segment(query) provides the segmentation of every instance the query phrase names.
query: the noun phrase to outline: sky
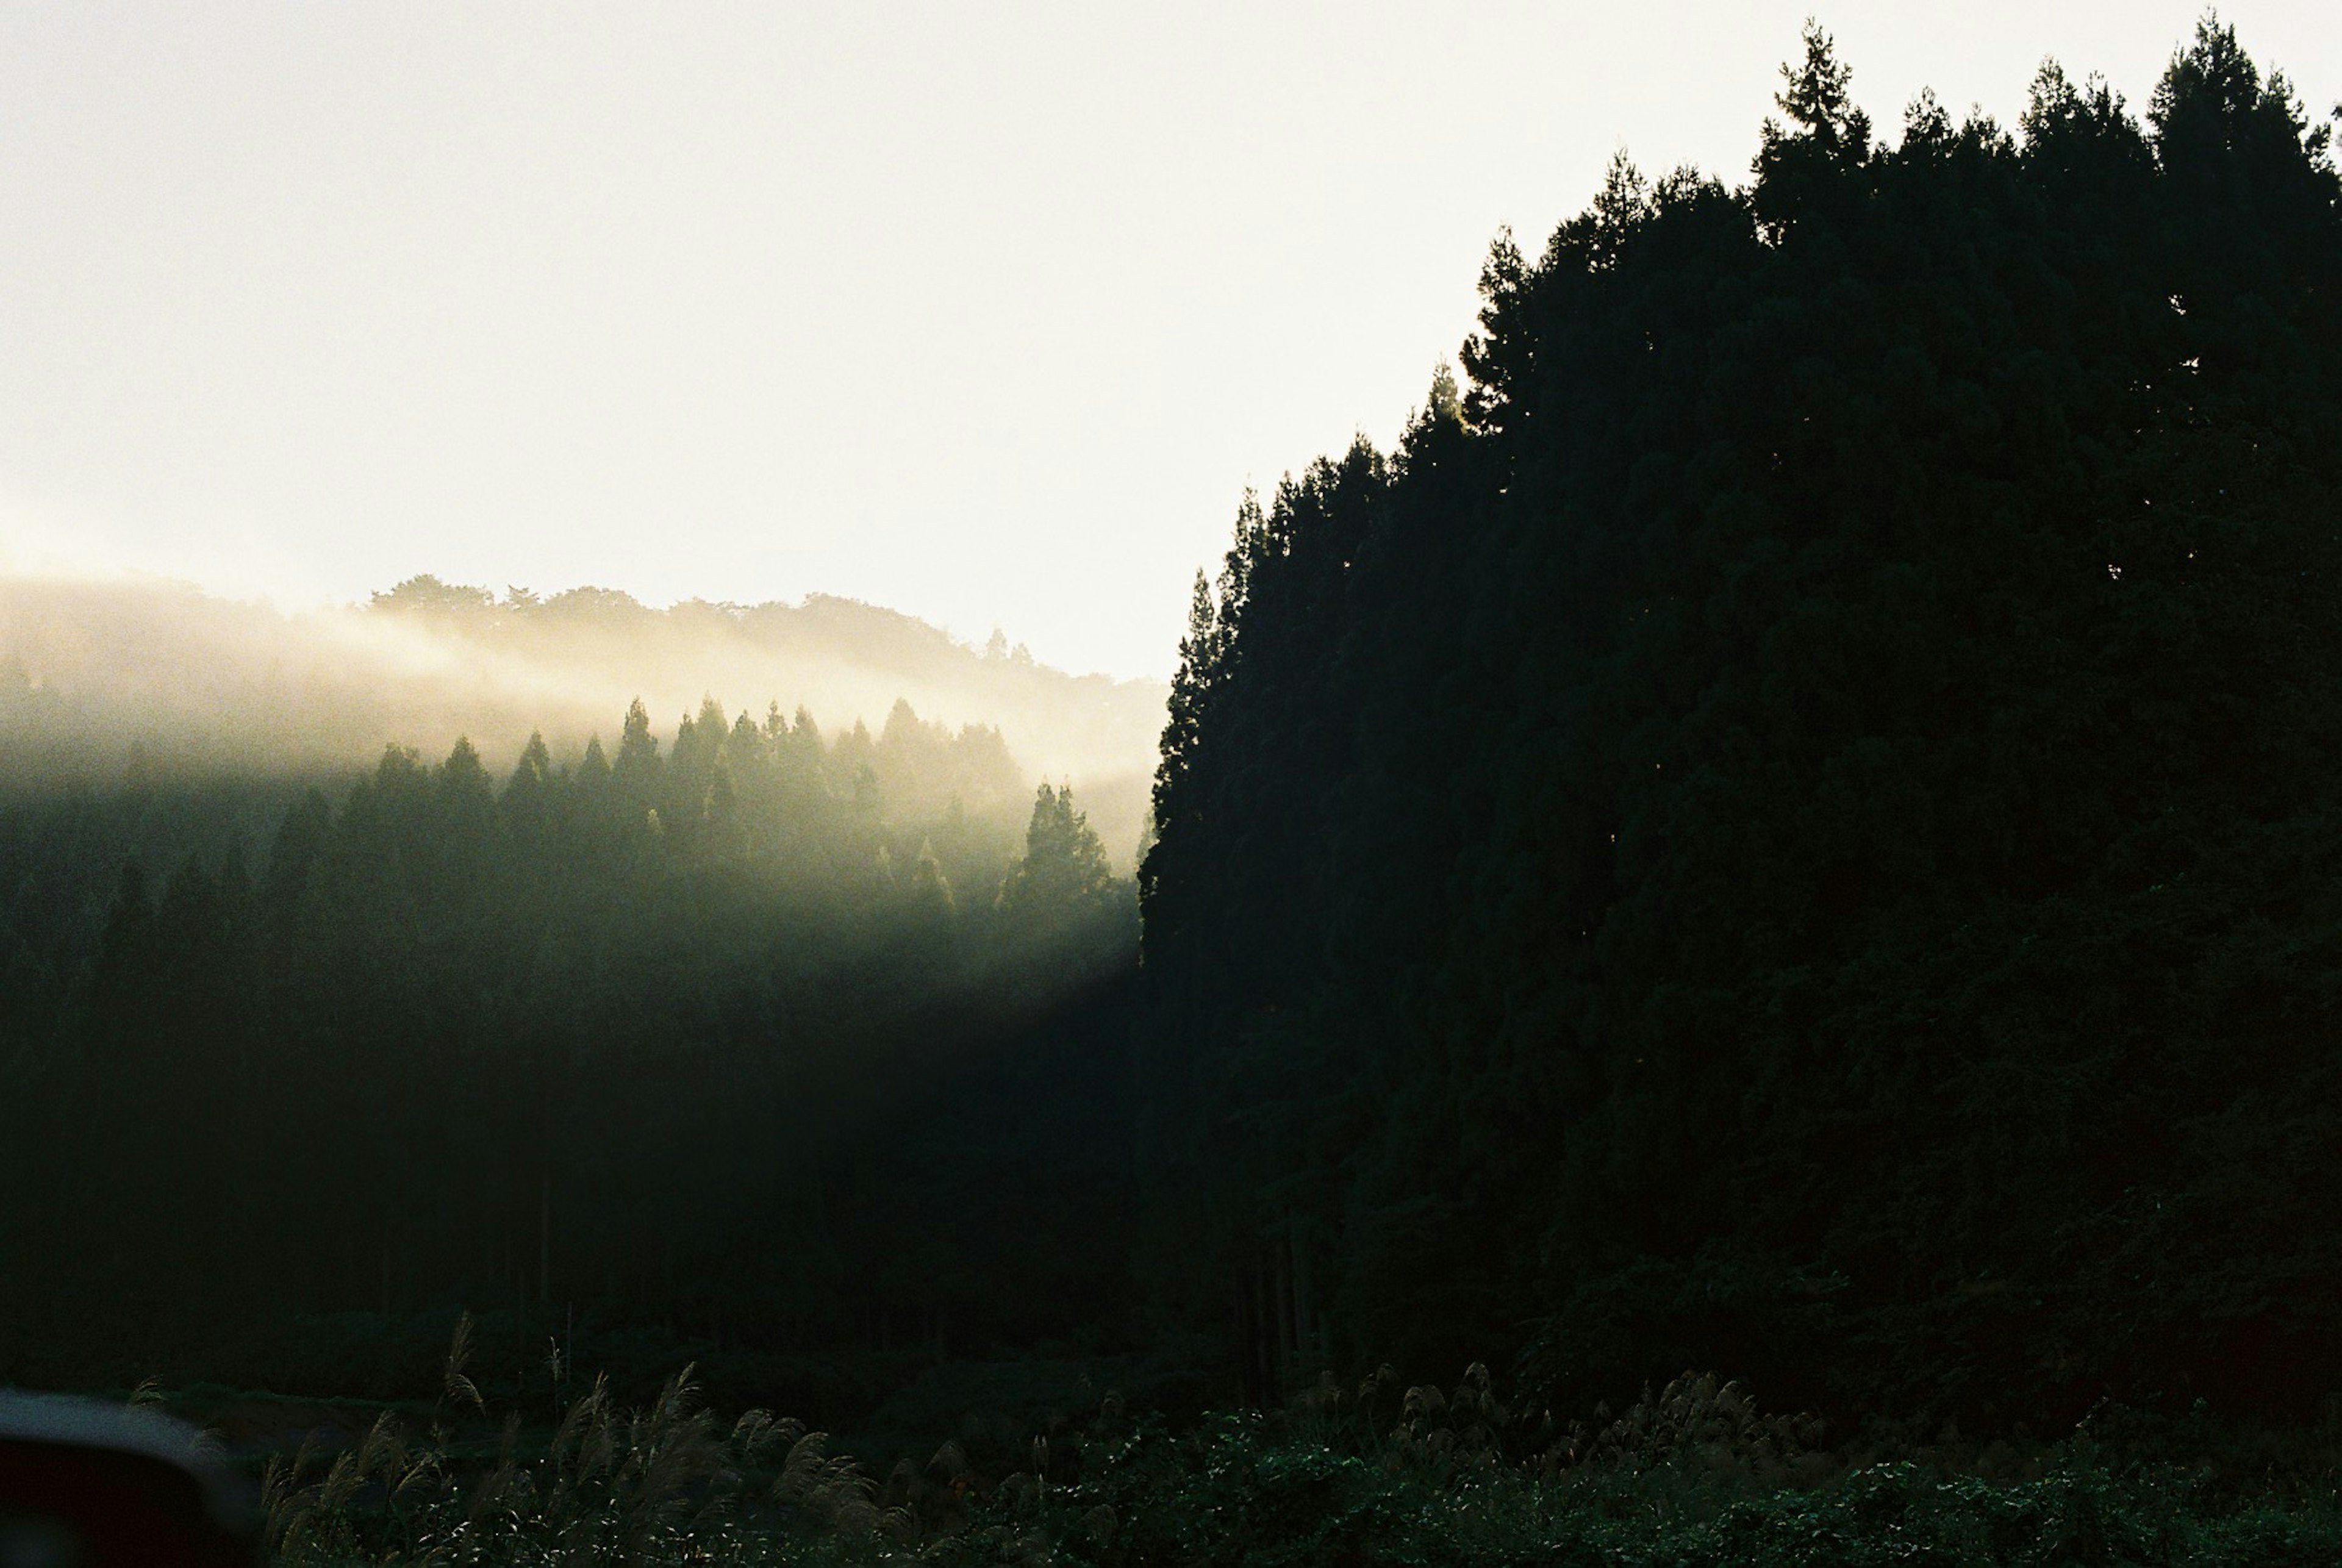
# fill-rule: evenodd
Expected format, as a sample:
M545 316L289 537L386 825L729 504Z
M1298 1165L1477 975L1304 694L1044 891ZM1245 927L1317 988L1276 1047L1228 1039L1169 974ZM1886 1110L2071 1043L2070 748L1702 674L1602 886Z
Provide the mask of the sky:
M1652 173L1688 163L1739 182L1808 12L1835 35L1858 99L1887 129L1920 88L2013 123L2042 58L2107 75L2137 109L2202 9L2169 0L1974 0L1960 5L1724 0L1517 4L937 5L122 4L0 0L0 572L155 574L292 609L359 599L414 574L544 592L594 583L657 604L850 595L926 617L976 643L997 625L1049 664L1126 676L1169 674L1195 570L1218 558L1242 494L1364 434L1387 446L1473 325L1478 265L1503 226L1530 248L1590 197L1619 149ZM2342 97L2342 5L2233 0L2220 15L2323 115Z

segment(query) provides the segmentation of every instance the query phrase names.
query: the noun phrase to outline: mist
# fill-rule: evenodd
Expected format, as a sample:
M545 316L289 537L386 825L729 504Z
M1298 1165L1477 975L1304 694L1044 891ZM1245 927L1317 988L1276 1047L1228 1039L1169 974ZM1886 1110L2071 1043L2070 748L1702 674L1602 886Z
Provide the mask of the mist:
M556 763L573 762L595 736L613 744L627 704L639 698L663 731L715 697L731 715L809 711L828 735L881 729L899 701L931 726L997 728L1028 784L1045 779L1073 784L1114 862L1127 868L1140 842L1166 688L1158 682L1073 675L1040 664L1000 634L976 649L909 615L826 594L748 606L697 601L653 609L620 591L586 586L542 596L514 589L499 596L422 575L357 604L291 614L162 581L0 578L0 789L17 796L71 787L105 789L132 778L249 779L333 776L371 764L389 744L434 757L466 737L494 772L508 770L534 732L542 734Z

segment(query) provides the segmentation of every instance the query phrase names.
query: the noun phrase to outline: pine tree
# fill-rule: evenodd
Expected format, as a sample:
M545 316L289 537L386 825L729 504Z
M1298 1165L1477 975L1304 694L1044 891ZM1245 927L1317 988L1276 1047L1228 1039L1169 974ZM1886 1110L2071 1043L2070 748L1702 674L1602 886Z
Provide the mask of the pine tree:
M1002 909L1013 915L1041 922L1057 921L1101 905L1109 894L1113 879L1101 843L1083 813L1076 809L1070 784L1057 789L1044 782L1037 789L1026 832L1026 852L1003 885L998 900Z

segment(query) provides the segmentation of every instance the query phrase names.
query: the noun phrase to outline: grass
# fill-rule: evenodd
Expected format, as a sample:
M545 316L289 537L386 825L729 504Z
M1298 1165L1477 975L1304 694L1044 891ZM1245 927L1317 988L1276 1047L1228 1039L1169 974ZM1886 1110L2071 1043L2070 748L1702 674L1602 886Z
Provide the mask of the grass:
M1452 1390L1405 1386L1386 1370L1352 1393L1327 1378L1274 1413L1219 1414L1181 1430L1124 1411L1116 1394L1021 1441L955 1440L879 1477L832 1451L827 1435L757 1410L722 1423L700 1403L687 1370L641 1408L621 1412L599 1380L548 1429L491 1422L465 1375L460 1332L438 1412L419 1437L386 1411L354 1446L271 1462L263 1481L268 1549L278 1563L1043 1563L1075 1565L1601 1564L1606 1568L1860 1568L1869 1565L2325 1564L2342 1561L2342 1513L2331 1432L2241 1440L2191 1417L2158 1423L2107 1412L2057 1443L1964 1445L1951 1433L1923 1443L1880 1429L1831 1447L1810 1419L1765 1414L1736 1384L1688 1374L1623 1412L1571 1423L1503 1404L1477 1366Z

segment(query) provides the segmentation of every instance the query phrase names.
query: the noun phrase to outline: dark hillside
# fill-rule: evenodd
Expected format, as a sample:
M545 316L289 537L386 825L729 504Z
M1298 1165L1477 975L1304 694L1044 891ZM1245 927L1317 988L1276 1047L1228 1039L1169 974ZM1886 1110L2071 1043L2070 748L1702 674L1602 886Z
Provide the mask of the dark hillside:
M1230 1334L1260 1385L1322 1356L1441 1367L1513 1344L1547 1386L1612 1393L1693 1364L1744 1371L1786 1402L2027 1420L2157 1389L2267 1411L2324 1396L2342 1377L2329 1313L2342 1283L2342 218L2327 129L2208 23L2135 117L2109 90L2045 69L2013 131L1915 103L1896 142L1875 137L1816 34L1744 190L1682 171L1650 184L1627 166L1535 257L1496 245L1462 388L1443 379L1396 452L1320 462L1244 514L1218 583L1200 586L1156 790L1160 841L1144 867L1151 1150L1165 1184L1152 1275L1170 1308Z
M702 1357L733 1391L831 1413L863 1409L944 1358L1126 1340L1131 1331L1125 1270L1095 1239L1112 1231L1127 1189L1122 1004L1136 943L1135 898L1067 789L1026 784L996 729L933 725L899 704L882 730L825 737L808 713L729 715L711 700L664 744L640 703L573 767L534 739L500 780L462 740L435 764L400 746L348 784L294 793L267 781L130 782L0 806L0 1383L123 1387L147 1374L325 1394L411 1394L459 1310L482 1313L491 1381L541 1377L551 1345L620 1373Z

